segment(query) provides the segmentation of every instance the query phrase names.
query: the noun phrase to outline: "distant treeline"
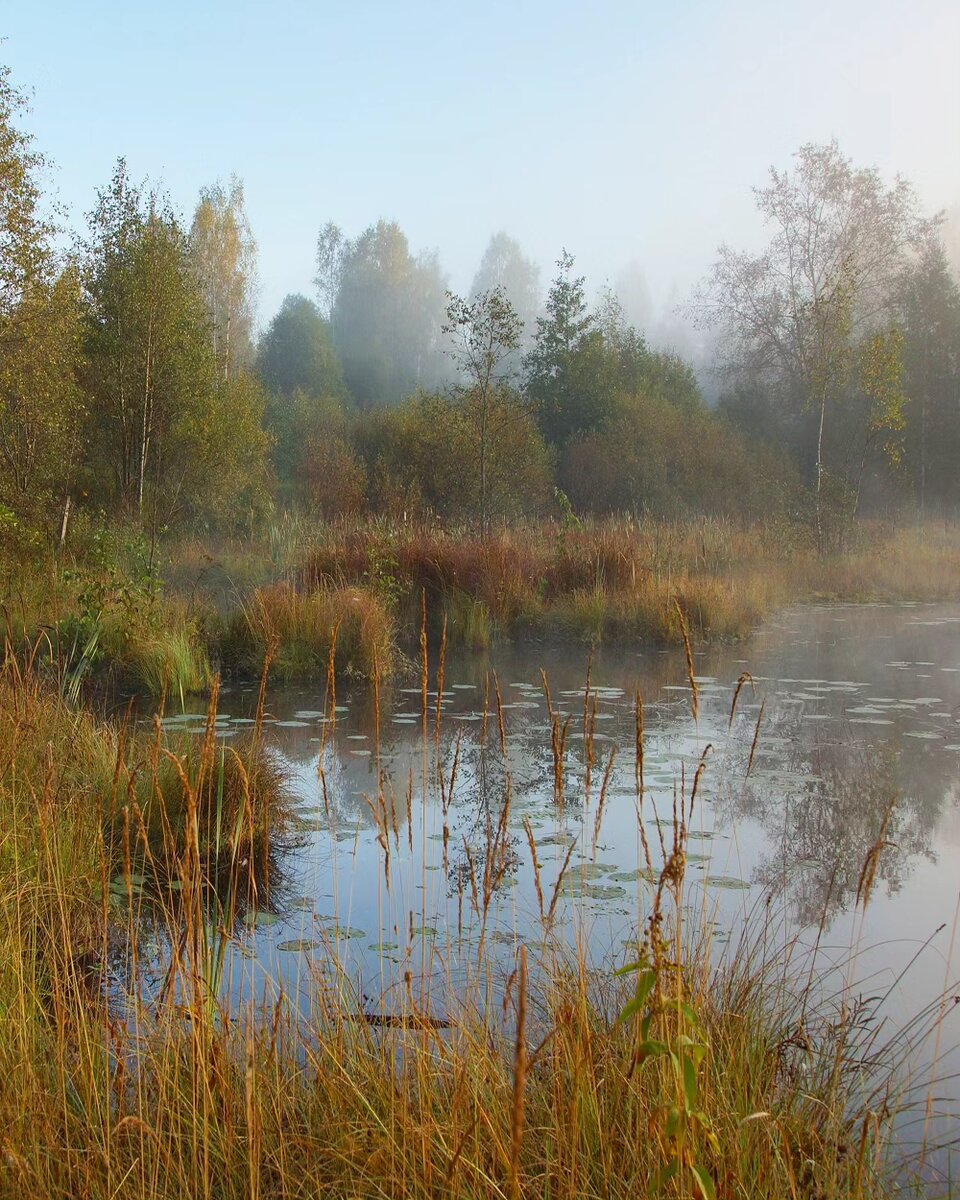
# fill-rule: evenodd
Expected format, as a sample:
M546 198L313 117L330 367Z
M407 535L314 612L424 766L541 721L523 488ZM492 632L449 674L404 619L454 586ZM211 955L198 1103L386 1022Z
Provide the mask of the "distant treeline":
M326 517L372 513L486 529L519 518L602 513L800 515L814 521L822 538L830 522L866 509L954 513L960 504L960 294L932 220L922 219L908 184L886 187L874 170L855 169L834 145L802 147L791 172L777 173L755 196L772 234L767 248L753 257L726 248L690 310L719 331L717 364L725 389L717 409L707 408L690 364L650 346L609 288L593 306L566 250L543 297L537 269L506 233L492 237L467 297L452 296L436 254L413 255L400 226L383 220L351 239L330 222L318 234L315 300L289 295L258 340L254 335L255 246L239 181L203 190L189 227L159 191L131 181L122 159L88 219L85 237L64 253L59 229L43 215L42 157L18 123L24 99L5 70L0 73L0 534L23 541L64 538L74 515L137 522L153 534L179 527L229 530L253 527L279 505Z

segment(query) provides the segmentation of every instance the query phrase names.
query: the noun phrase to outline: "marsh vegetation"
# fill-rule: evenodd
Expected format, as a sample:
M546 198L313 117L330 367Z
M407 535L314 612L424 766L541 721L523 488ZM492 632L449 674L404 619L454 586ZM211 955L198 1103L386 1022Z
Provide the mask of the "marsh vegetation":
M594 300L566 249L548 286L515 239L496 232L465 295L452 293L436 252L414 252L398 223L380 220L352 236L327 221L316 239L316 301L293 294L260 331L254 308L256 249L239 180L204 188L188 221L157 185L136 182L122 158L70 250L41 187L46 166L25 126L24 95L0 67L0 1196L70 1198L359 1196L789 1198L949 1197L957 1104L955 911L960 589L960 288L934 218L908 184L852 163L835 144L806 145L754 195L769 241L757 255L724 249L687 312L716 340L716 376L645 334L608 286Z

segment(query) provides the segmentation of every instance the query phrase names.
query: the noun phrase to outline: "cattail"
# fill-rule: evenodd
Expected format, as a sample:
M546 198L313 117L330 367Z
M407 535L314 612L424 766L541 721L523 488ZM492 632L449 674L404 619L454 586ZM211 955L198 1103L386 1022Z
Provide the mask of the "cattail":
M679 602L675 600L674 604L678 615L685 654L688 676L692 694L692 710L694 721L698 722L699 706L699 693L695 673L691 643L686 618Z
M596 853L602 820L617 751L613 746L605 771L601 788L600 797L595 820L593 838L593 853Z
M755 688L753 678L750 673L745 671L739 676L734 693L731 706L728 723L728 731L732 726L739 697L745 684L749 683L754 692Z
M761 703L758 714L746 772L746 777L749 777L753 764L759 741L760 731L762 719L765 707L765 698Z
M532 863L534 871L534 880L541 921L543 921L545 915L540 873L540 865L533 830L528 818L524 816L523 825L531 852Z

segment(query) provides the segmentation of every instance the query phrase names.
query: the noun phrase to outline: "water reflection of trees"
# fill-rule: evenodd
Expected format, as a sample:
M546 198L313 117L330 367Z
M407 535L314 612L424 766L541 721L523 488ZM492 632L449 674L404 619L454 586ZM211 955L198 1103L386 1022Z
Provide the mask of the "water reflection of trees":
M733 771L717 797L718 815L723 824L749 819L760 823L770 843L753 869L753 879L773 893L784 896L800 923L815 923L850 908L855 901L865 860L881 835L885 843L878 859L876 883L892 895L901 888L919 857L935 862L932 844L948 782L924 764L921 770L900 747L890 743L871 746L848 737L810 739L809 725L800 736L798 714L783 714L770 725L776 746L764 756L771 765L738 782ZM893 806L885 832L881 833L886 812Z

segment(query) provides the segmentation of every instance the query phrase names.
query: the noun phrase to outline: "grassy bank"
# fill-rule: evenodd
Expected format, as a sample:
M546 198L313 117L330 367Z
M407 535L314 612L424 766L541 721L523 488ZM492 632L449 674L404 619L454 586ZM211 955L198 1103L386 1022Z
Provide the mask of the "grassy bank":
M472 535L374 523L315 525L286 518L261 536L220 545L185 541L169 547L163 569L146 568L119 533L110 552L37 560L9 574L2 610L6 638L29 653L36 647L76 681L97 677L177 703L190 693L207 692L215 671L257 675L269 649L279 679L322 678L327 674L386 678L419 643L425 600L429 635L437 639L445 623L450 643L483 650L499 637L680 644L679 606L695 641L741 639L778 606L815 600L960 600L960 530L943 526L912 530L860 525L849 530L842 550L818 556L809 528L791 523L752 525L713 519L682 523L618 520L582 526L545 523L477 538Z
M540 924L515 942L512 974L502 979L484 931L509 861L510 789L505 783L463 889L467 919L480 934L465 966L452 970L453 930L420 959L408 955L381 995L361 999L336 932L317 945L298 983L311 1002L231 1000L222 973L237 913L270 905L271 867L251 873L251 861L266 862L277 832L277 778L240 755L227 775L212 705L204 734L178 752L154 737L139 743L71 708L41 682L9 666L0 687L2 839L0 843L0 1195L44 1197L518 1197L874 1197L893 1196L910 1170L892 1134L913 1041L905 1034L884 1044L855 986L821 988L816 965L796 944L776 949L768 917L725 952L684 906L688 794L638 886L642 922L621 974L593 967L557 932L557 898L576 869L568 856L554 889L539 883ZM163 967L164 987L105 999L102 969L119 962ZM374 798L384 852L402 853L407 833L392 826L384 797ZM485 755L507 762L493 713ZM869 858L859 903L869 902Z

